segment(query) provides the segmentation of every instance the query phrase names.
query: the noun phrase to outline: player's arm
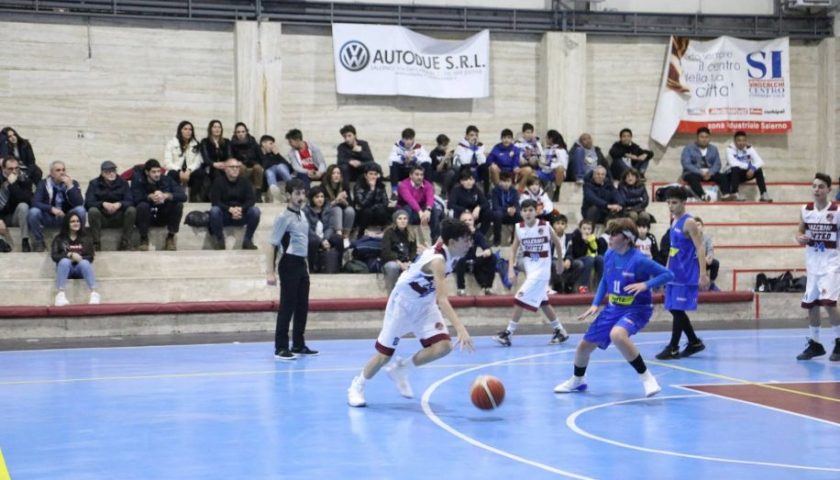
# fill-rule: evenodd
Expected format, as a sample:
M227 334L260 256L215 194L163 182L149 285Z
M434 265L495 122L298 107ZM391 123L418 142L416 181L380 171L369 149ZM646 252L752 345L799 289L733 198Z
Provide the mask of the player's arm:
M690 218L685 222L684 229L685 233L690 237L695 247L700 273L699 284L701 290L705 290L708 286L710 282L706 269L705 254L705 249L703 243L702 235L698 230L696 222Z
M651 259L646 259L640 260L639 266L640 270L643 275L651 277L648 281L634 283L624 287L625 292L635 295L650 289L654 289L664 285L673 280L674 276L672 272Z
M265 253L266 267L266 283L272 286L277 284L277 280L276 273L279 260L282 256L280 252L280 246L288 225L288 221L282 214L275 223L268 248L264 249Z
M511 252L509 262L509 277L513 280L515 266L519 247L520 245L520 241L518 235L514 234L514 238L511 247Z
M461 348L471 352L475 350L470 336L464 325L455 312L448 299L448 290L445 275L444 261L439 258L435 258L429 263L434 279L436 290L436 300L445 318L448 318L455 328Z
M558 259L556 263L556 272L558 275L562 273L564 269L563 260L562 258L559 258L559 253L562 252L562 241L556 233L553 228L549 228L550 235L556 252L558 253Z
M606 295L607 289L607 282L606 275L602 275L601 279L596 290L591 306L584 313L577 317L578 320L582 320L596 313L598 310Z
M803 222L801 218L798 228L798 235L796 236L796 240L799 245L807 245L808 241L808 238L806 234L807 226L804 221Z

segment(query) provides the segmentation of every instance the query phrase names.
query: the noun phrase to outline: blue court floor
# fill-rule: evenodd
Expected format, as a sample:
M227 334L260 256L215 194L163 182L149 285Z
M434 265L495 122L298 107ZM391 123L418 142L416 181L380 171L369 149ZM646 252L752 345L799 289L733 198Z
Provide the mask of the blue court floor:
M643 333L635 338L664 391L659 396L645 400L636 373L613 348L595 352L588 373L589 392L556 396L551 389L571 374L574 347L581 335L560 346L548 346L549 335L515 337L512 348L501 348L486 337L475 338L478 349L473 355L459 352L411 373L417 399L403 399L384 371L366 385L368 408L354 409L346 405L346 388L373 350L373 340L312 341L323 355L287 363L274 361L272 346L266 343L0 352L0 445L11 479L406 479L531 478L666 479L840 479L840 422L834 420L840 411L840 362L829 362L827 356L801 363L793 359L804 347L804 330L702 331L708 349L691 358L664 363L652 359L667 337L665 333ZM468 386L480 373L498 376L507 388L507 399L498 410L482 413L469 403ZM698 390L721 386L745 387L752 400ZM408 356L420 346L413 340L405 340L397 353Z

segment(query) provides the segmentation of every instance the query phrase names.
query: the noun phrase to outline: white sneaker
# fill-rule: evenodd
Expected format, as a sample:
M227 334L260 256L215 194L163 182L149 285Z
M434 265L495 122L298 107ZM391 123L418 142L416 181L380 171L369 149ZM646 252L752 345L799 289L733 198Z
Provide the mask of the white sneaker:
M366 406L366 403L364 395L364 384L360 376L355 376L348 390L348 405L352 407L362 407Z
M70 304L70 303L66 297L65 292L61 291L56 294L55 301L55 306L65 306Z
M645 397L651 397L661 392L661 388L655 378L650 372L651 371L647 371L641 375L643 385L645 392Z
M406 360L401 358L394 358L385 368L386 371L390 378L395 382L399 392L404 398L413 398L414 396L412 388L408 381Z
M96 292L91 292L89 302L89 304L95 305L100 304L101 300L100 295Z
M585 382L585 377L580 377L572 376L567 380L557 385L554 389L554 393L568 393L583 392L587 389L587 385Z

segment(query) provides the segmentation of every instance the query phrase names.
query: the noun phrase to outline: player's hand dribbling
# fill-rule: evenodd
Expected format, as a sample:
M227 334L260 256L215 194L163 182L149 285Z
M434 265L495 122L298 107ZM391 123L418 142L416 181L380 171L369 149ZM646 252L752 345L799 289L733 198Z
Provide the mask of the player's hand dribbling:
M597 313L598 307L598 306L593 305L588 309L584 312L584 313L577 317L577 320L583 320L592 315L596 313Z

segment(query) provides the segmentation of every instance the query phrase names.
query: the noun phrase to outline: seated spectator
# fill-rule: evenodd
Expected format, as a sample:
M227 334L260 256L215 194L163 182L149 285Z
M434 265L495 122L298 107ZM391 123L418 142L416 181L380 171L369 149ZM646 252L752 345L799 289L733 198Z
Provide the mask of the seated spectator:
M396 193L398 188L398 184L409 177L410 173L414 166L420 166L426 172L430 173L431 165L431 160L426 150L420 144L415 142L415 131L410 128L405 128L401 134L401 139L394 144L389 159L389 171L391 187L391 198L396 199Z
M0 132L0 157L11 156L18 159L21 172L25 173L27 177L33 185L37 185L43 179L43 172L37 164L31 144L27 139L20 137L14 128L10 127L5 127Z
M285 137L291 147L287 156L297 177L303 180L308 190L312 181L321 181L326 169L326 163L323 155L319 147L313 143L304 140L302 132L298 129L292 129L287 132Z
M331 227L330 213L325 207L325 195L323 187L317 185L308 192L309 203L304 207L303 211L309 223L309 235L308 258L311 273L339 273L344 246L343 238Z
M515 144L522 152L522 165L529 168L530 172L538 171L541 163L544 163L544 151L539 137L535 135L534 125L525 122L522 126L522 132Z
M31 246L29 241L28 214L33 201L33 185L27 176L27 172L21 171L19 159L7 154L2 161L2 171L0 171L0 235L7 238L10 245L14 243L9 235L8 226L21 227L21 252L31 252Z
M483 145L479 140L479 131L477 127L473 125L469 125L466 129L464 139L459 142L454 151L452 165L455 170L459 171L464 167L468 167L477 181L482 181L484 186L485 191L489 191L489 174L487 160L484 151Z
M634 168L629 168L623 172L616 194L616 201L622 208L621 213L636 222L644 217L649 225L651 221L651 216L645 211L649 203L649 198L646 187L639 174Z
M357 214L356 225L358 229L358 237L365 236L365 230L370 227L381 227L388 225L392 212L379 166L375 164L370 164L365 167L365 172L363 180L356 183L353 196L354 205Z
M500 135L501 142L493 146L487 157L486 162L487 163L492 185L498 185L500 178L500 174L505 173L509 174L516 178L526 179L531 176L532 170L530 166L525 165L525 161L523 156L523 152L518 146L514 144L513 133L510 129L503 129Z
M196 202L201 200L200 196L204 180L206 175L200 171L203 163L199 145L194 133L194 126L188 121L181 121L178 126L175 137L167 143L164 154L164 162L167 169L167 175L184 187L189 187L190 201Z
M96 279L92 264L94 257L95 251L92 239L84 229L84 220L76 211L72 211L62 218L62 224L60 232L53 240L51 248L51 257L57 265L55 306L64 306L70 304L65 293L65 286L68 279L84 279L90 291L89 304L99 304L101 299L96 290Z
M224 173L224 162L232 156L230 141L224 137L223 126L220 120L211 120L208 125L207 130L207 136L199 143L199 149L202 159L202 164L199 175L205 175L201 180L201 187L200 198L206 202L209 198L207 192L211 184L216 178Z
M79 184L66 173L66 165L60 161L53 161L50 165L50 171L48 176L38 184L28 216L27 223L33 242L32 248L36 252L44 252L46 248L43 232L44 227L59 227L64 223L66 215L71 212L76 212L84 225L86 215L84 201Z
M625 128L620 131L620 139L612 145L609 152L611 159L611 172L613 178L620 178L625 170L629 168L635 168L643 179L650 162L654 155L652 151L643 149L632 141L633 133L629 128Z
M683 177L696 197L706 201L711 199L702 188L701 181L714 181L720 188L720 198L725 200L729 198L728 179L721 171L722 165L718 150L715 146L710 144L710 130L704 126L697 130L696 141L684 147L681 156L681 162L683 170Z
M600 148L595 146L591 135L583 132L569 153L571 160L567 174L567 178L572 179L577 183L582 185L586 176L590 174L598 164L609 170L610 163L604 156Z
M117 168L113 161L103 161L100 168L100 176L90 181L85 196L85 206L88 212L88 219L90 226L90 233L96 250L102 250L101 243L101 234L102 228L122 228L122 234L118 246L119 251L131 250L131 237L135 226L136 212L129 184L117 175Z
M454 149L449 148L450 142L449 137L444 134L439 134L436 138L437 147L429 153L432 174L431 181L441 186L441 194L445 199L457 181L457 171L452 167L452 163L454 154Z
M484 194L475 184L475 179L469 170L465 169L460 172L459 184L452 189L448 199L448 209L452 211L455 217L459 218L464 211L470 211L473 215L472 221L477 218L479 221L481 234L486 235L491 226L493 218L489 202Z
M496 248L501 245L502 233L502 225L514 225L521 222L519 195L517 190L513 185L513 175L508 172L501 172L498 184L494 187L491 193L491 207L493 218L494 231L493 244Z
M635 243L636 248L642 253L655 261L659 262L660 252L656 238L650 231L650 226L651 224L649 219L639 218L636 222L639 233L639 237Z
M569 161L569 157L566 144L561 134L555 130L549 130L546 135L548 147L544 154L540 159L536 173L539 179L547 184L552 184L554 188L552 198L553 202L559 202L559 196L562 184L565 179Z
M185 193L178 183L163 174L160 163L153 158L144 163L142 176L136 176L131 185L132 198L136 206L137 227L140 235L140 243L138 249L142 251L149 251L149 231L151 226L166 226L168 233L162 250L173 251L177 250L176 239L183 213L183 205L187 198Z
M261 211L255 206L256 194L253 186L247 179L240 176L242 166L238 159L232 158L225 162L225 175L218 177L211 187L210 192L211 208L209 214L209 231L215 243L215 250L225 250L224 226L235 225L246 225L242 247L245 250L254 250L258 248L253 242L253 236L259 224Z
M537 217L544 220L548 220L554 209L553 203L543 188L539 179L535 177L531 177L526 181L526 185L524 190L519 197L520 206L525 200L532 200L536 202L537 206L536 211Z
M699 231L702 235L705 255L706 268L708 273L710 282L709 289L711 291L720 291L720 290L715 283L719 273L720 262L714 257L714 248L712 236L704 232L704 224L702 219L695 216L694 219Z
M327 168L322 184L326 197L326 208L329 214L331 223L330 228L334 231L341 235L345 245L349 244L349 239L354 225L356 213L352 205L352 198L350 193L349 182L344 178L338 165L332 165Z
M590 220L594 223L605 223L607 219L618 214L623 208L618 202L617 193L611 181L607 181L607 172L605 168L601 166L597 166L593 171L591 176L585 178L583 200L581 209L581 213L584 219Z
M398 193L397 208L407 211L411 225L428 225L430 229L431 241L434 242L440 234L440 224L443 214L442 210L434 201L434 186L428 181L424 180L424 170L422 166L416 164L411 170L409 178L399 182Z
M364 169L365 165L376 162L375 161L370 148L368 142L357 138L356 128L349 124L342 127L340 131L344 141L337 146L337 165L341 169L342 177L351 182L356 182L364 173Z
M573 268L571 260L566 256L572 244L572 234L566 232L568 221L567 217L562 214L551 215L550 224L556 235L560 238L563 249L559 251L552 247L552 256L554 260L551 267L551 288L557 293L565 294L574 293L574 288L578 277L581 272ZM558 274L555 264L557 259L563 259L563 271Z
M760 192L760 202L773 202L767 191L763 170L764 162L753 146L747 144L747 134L742 131L737 131L734 135L734 142L727 147L727 166L729 177L730 194L734 196L735 200L742 201L746 199L738 192L740 183L748 181L755 180Z
M264 169L260 161L260 147L255 138L250 134L247 126L244 123L240 122L235 125L234 137L231 140L231 156L239 161L241 165L241 169L240 176L249 180L256 193L258 202L263 189Z
M497 258L483 234L475 229L474 216L469 210L464 210L458 218L469 226L473 236L473 242L467 253L455 265L457 296L466 296L466 284L465 275L468 270L472 271L479 286L483 291L485 295L492 295L492 288L496 272L496 266Z
M274 137L269 135L263 135L260 139L260 143L259 160L265 172L265 178L271 198L271 202L280 202L283 197L282 189L278 185L279 180L286 182L290 181L292 177L292 167L288 160L279 153L279 147L276 145Z
M380 257L383 264L383 272L386 289L389 294L393 289L401 273L407 269L417 254L417 241L413 232L408 228L409 220L407 212L403 210L396 210L393 216L393 224L384 230L382 241L382 251Z
M579 227L572 235L571 248L567 251L566 259L570 260L571 267L580 273L576 283L577 293L589 293L591 284L598 284L603 273L604 255L607 249L606 242L594 235L594 222L584 219L579 222ZM596 278L591 283L591 274L594 268Z

